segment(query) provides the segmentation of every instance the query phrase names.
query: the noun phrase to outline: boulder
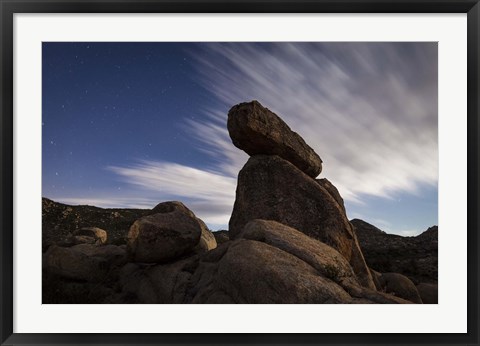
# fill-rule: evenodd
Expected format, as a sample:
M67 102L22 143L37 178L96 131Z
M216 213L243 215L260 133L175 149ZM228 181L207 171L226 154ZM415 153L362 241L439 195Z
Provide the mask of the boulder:
M428 283L420 283L420 284L416 286L416 287L421 298L423 303L426 304L438 304L438 284Z
M291 254L297 257L317 270L323 276L341 285L344 283L360 286L352 269L348 262L337 250L290 227L279 223L275 221L260 220L256 219L249 222L240 234L238 238L260 241Z
M94 257L101 258L107 261L111 265L121 265L125 264L126 260L126 251L120 247L115 245L106 245L100 246L89 244L77 244L79 245L72 246L71 249L86 255L90 257Z
M45 271L59 276L64 278L87 281L91 282L100 281L107 275L109 266L107 261L103 258L90 256L72 248L68 248L52 245L43 256L43 266Z
M279 303L349 303L353 300L346 291L334 282L319 275L315 269L295 256L262 242L242 239L227 243L210 252L213 256L222 253L217 263L211 263L207 257L200 263L191 280L193 286L187 290L187 298L193 303L258 303L262 304Z
M350 265L340 253L331 247L294 229L274 221L260 220L253 220L248 223L240 235L241 238L260 241L275 247L295 256L315 268L321 276L333 281L343 288L346 292L350 294L353 300L351 303L362 303L403 304L408 302L390 295L384 294L373 289L361 287Z
M154 214L143 217L133 223L128 233L127 247L131 260L135 262L156 263L165 262L181 256L193 250L198 244L200 240L202 232L202 225L192 212L180 202L166 202L158 205L153 209Z
M375 288L373 281L358 244L355 233L342 208L326 189L315 180L305 174L291 163L277 156L256 155L251 157L239 173L235 204L229 224L230 239L237 237L248 222L255 219L273 220L293 228L332 247L342 254L351 265L360 283L365 287Z
M289 126L279 117L268 109L263 107L258 101L253 101L246 103L242 103L232 107L229 112L227 125L230 136L234 145L243 150L250 155L277 155L292 163L308 175L312 177L318 176L322 169L322 161L312 148L306 144L301 136L291 130Z
M412 281L405 276L401 274L397 273L382 273L379 279L380 284L382 291L386 292L405 299L410 301L414 303L422 303L422 300L416 287Z
M85 236L92 237L94 238L96 243L99 244L105 244L107 241L107 232L104 230L97 227L85 227L74 231L73 236Z

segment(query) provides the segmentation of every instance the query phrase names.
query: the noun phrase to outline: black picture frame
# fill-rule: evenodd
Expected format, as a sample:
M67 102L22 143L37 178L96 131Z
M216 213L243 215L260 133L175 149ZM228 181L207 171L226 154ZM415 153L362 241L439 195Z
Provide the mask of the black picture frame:
M1 230L0 234L1 254L1 310L0 339L2 345L176 345L219 344L232 345L278 344L301 345L305 344L340 345L352 344L357 345L389 344L430 345L479 345L479 249L478 201L479 191L479 98L480 50L479 27L480 7L479 0L335 0L198 0L122 0L118 1L100 0L69 1L63 0L0 0L2 34L1 39L1 143L0 178L1 206L0 210ZM303 334L93 334L26 334L13 332L13 234L14 230L13 217L13 182L15 178L13 170L14 149L13 144L13 17L15 13L344 13L467 13L468 71L468 128L467 133L468 153L468 249L468 332L464 334Z

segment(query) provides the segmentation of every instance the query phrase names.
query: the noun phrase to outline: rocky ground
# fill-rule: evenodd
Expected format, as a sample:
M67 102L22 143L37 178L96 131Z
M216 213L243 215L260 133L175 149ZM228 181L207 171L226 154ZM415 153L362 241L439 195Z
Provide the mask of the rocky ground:
M88 227L95 226L107 230L109 237L109 243L114 244L125 244L127 232L134 221L148 214L151 210L135 209L105 209L86 205L76 206L72 206L56 202L46 198L42 198L42 247L46 250L50 245L64 241L76 230L83 227Z
M388 237L360 220L348 221L343 200L335 187L326 179L315 179L322 171L322 160L282 119L256 101L235 105L228 114L228 129L233 143L251 156L239 174L235 202L228 230L212 233L198 217L181 202L162 202L151 210L105 209L87 206L67 206L43 198L43 303L317 303L371 304L436 303L437 291L431 272L423 273L425 267L418 265L414 283L390 252L383 238ZM428 248L432 232L418 237L416 250L409 249L403 259L415 253L414 261L421 262L422 246ZM393 263L382 267L378 264L383 257ZM398 239L395 243L408 244Z

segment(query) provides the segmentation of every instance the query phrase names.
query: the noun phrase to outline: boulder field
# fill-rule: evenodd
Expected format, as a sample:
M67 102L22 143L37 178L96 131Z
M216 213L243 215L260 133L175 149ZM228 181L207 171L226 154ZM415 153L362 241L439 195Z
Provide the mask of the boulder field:
M432 284L415 285L408 277L399 273L382 273L369 268L362 251L354 225L348 220L342 197L334 185L325 178L317 178L322 169L322 161L317 153L277 115L261 105L258 100L233 106L228 115L228 130L234 145L251 156L239 173L235 200L228 230L213 232L183 203L176 201L161 202L151 210L144 210L131 222L123 241L116 233L114 245L109 240L108 222L102 229L91 220L90 225L77 228L60 238L50 236L43 253L43 303L86 303L167 304L190 303L227 304L371 304L375 303L390 304L430 303L437 302L436 286ZM59 209L49 202L45 204L53 210Z

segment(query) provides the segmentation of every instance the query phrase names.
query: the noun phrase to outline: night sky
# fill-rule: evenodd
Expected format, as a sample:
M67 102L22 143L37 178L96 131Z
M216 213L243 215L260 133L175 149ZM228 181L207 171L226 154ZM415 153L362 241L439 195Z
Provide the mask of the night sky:
M151 208L161 201L181 200L214 230L226 229L234 202L237 173L249 157L231 144L226 127L227 111L235 104L255 99L282 117L322 157L324 168L320 177L327 177L345 198L348 218L361 218L390 233L416 235L437 223L438 145L437 75L438 61L436 43L86 43L60 43L43 43L42 128L42 196L68 204L86 204L104 207L128 207Z

